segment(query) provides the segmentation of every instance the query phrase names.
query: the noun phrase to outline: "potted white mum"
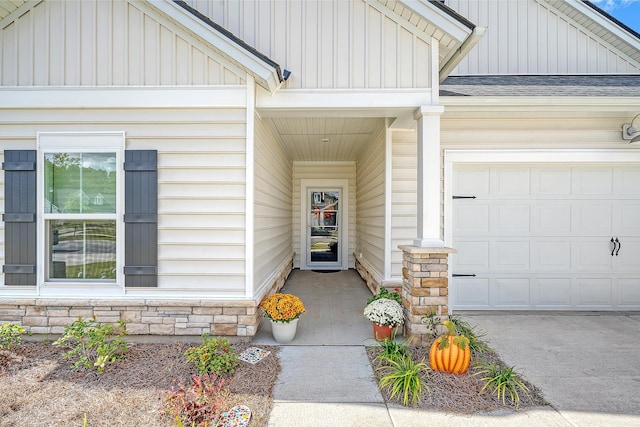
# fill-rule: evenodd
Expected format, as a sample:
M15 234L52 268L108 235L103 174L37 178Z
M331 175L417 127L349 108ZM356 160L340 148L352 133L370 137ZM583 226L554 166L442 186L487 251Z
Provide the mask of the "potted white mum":
M401 305L397 301L385 298L381 298L372 302L365 307L364 312L365 317L373 323L375 339L381 341L392 338L394 328L404 322L404 313Z

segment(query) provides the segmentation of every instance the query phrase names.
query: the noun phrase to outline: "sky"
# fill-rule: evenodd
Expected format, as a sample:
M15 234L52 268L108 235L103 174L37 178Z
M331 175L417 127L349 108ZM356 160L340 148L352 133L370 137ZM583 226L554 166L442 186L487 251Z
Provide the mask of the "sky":
M640 0L590 0L596 5L638 33L640 33Z

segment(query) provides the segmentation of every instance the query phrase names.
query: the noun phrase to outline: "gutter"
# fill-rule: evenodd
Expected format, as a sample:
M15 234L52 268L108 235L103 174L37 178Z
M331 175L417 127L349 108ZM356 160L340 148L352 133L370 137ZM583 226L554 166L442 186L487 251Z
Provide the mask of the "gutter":
M488 27L474 26L470 35L466 38L452 56L448 59L446 63L440 67L439 74L439 82L442 83L457 66L462 60L478 43L485 34Z

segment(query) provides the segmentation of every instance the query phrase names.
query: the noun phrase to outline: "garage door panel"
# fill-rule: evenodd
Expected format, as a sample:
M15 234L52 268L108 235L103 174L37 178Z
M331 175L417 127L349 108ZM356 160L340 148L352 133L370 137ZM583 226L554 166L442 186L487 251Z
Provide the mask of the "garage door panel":
M612 235L612 231L613 208L611 202L605 200L603 201L578 201L574 202L572 220L572 225L571 230L572 234L579 236L591 236Z
M532 207L533 211L532 232L537 235L550 236L567 235L571 230L571 206L570 202L542 202Z
M503 167L497 167L493 169L491 174L492 180L491 194L498 196L529 196L531 192L531 186L530 169L526 168L510 166Z
M621 271L640 271L640 238L622 238L620 241L620 247L617 251L618 254L615 260L618 264Z
M540 308L555 309L569 308L571 305L571 279L567 277L561 278L538 278L534 287L534 304Z
M570 195L572 186L572 172L570 167L551 167L547 168L533 168L532 173L532 193L539 196L552 195L550 196L566 195Z
M612 279L602 277L604 278L575 278L574 283L575 289L574 294L576 298L575 305L579 307L587 308L600 309L610 308L613 303L613 297L612 292L613 290Z
M489 280L486 278L461 278L456 281L455 296L455 303L456 307L461 308L473 309L487 307L489 304Z
M458 251L456 255L454 255L458 273L473 272L479 273L487 271L489 268L489 242L485 241L459 241L457 244Z
M573 168L573 194L578 195L599 195L597 196L610 195L613 193L613 168L608 166L602 167L592 167L584 168L577 167Z
M498 308L526 308L530 306L530 278L502 278L496 278L493 280L492 293L492 304Z
M640 276L636 277L630 278L620 278L618 281L618 305L626 309L636 309L640 308Z
M490 208L488 203L477 202L472 204L463 202L456 205L453 213L454 217L454 233L458 235L470 236L485 235L488 233L490 228L489 217Z
M491 262L491 269L495 271L516 271L529 270L530 262L530 242L527 240L522 240L520 241L497 241L492 245Z
M534 271L542 271L567 272L571 270L571 240L537 240L532 242L531 247L531 269Z
M492 211L494 220L491 223L491 232L495 235L528 235L530 231L530 208L529 204L507 204L496 202L493 207Z
M462 194L487 195L490 193L490 170L483 166L476 166L474 167L469 167L459 171L454 178L454 185L458 193Z
M614 224L615 233L619 236L640 236L640 201L621 201L615 208L617 213L616 218L617 221Z
M606 238L601 238L597 239L583 240L573 242L573 246L572 269L579 271L608 272L612 269L612 258L611 253L613 246Z
M636 197L640 196L640 168L636 167L619 167L614 170L614 192L619 195Z

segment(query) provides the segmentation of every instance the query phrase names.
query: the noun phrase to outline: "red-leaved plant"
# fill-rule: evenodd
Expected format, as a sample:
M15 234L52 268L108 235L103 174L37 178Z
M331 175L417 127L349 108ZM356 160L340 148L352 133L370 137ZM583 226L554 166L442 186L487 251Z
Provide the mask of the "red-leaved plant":
M181 383L174 387L164 394L164 399L163 414L173 416L180 425L203 427L210 426L217 417L222 411L228 393L223 388L224 379L214 374L207 375L193 375L191 385L187 386Z

